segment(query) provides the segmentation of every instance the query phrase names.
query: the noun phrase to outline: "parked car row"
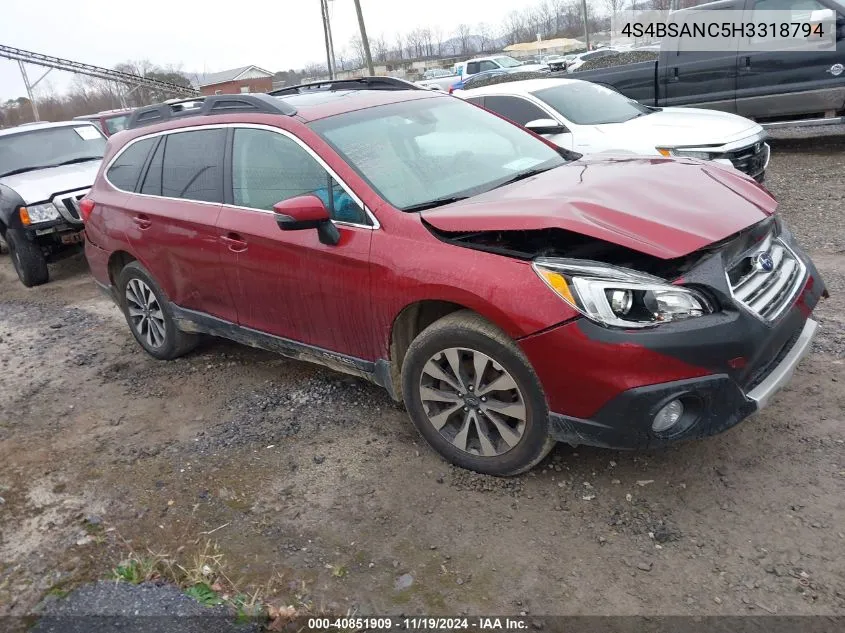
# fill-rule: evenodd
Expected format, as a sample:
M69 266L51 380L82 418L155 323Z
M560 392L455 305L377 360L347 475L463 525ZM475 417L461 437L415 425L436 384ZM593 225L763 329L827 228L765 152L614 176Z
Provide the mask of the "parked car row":
M708 160L731 166L762 182L771 156L764 129L753 121L733 114L712 110L689 108L658 108L643 105L603 86L580 80L548 78L500 83L479 88L456 90L454 94L494 112L549 139L560 147L586 154L607 151L625 151L648 156L683 156Z
M544 63L524 63L506 55L493 55L495 56L478 57L457 64L453 67L453 72L446 75L437 72L437 76L425 77L416 84L426 88L447 91L451 92L456 85L478 74L496 71L511 72L550 72L549 66Z
M768 404L809 350L817 327L810 314L827 291L814 266L775 213L776 201L754 179L727 165L686 156L581 154L551 141L488 110L487 92L480 105L398 81L363 79L284 88L278 95L223 95L150 106L133 111L125 131L109 140L92 188L77 206L85 228L85 253L94 279L119 307L137 344L156 359L169 360L189 352L205 333L322 364L373 381L405 405L417 430L446 460L483 473L508 476L532 468L557 441L623 449L645 448L720 433ZM521 88L550 119L570 112L545 90L581 89L589 84L557 82ZM100 155L104 141L95 127L68 123L55 128L96 142ZM43 216L30 214L30 200L19 197L11 221L28 216L35 237ZM75 145L70 160L87 158Z

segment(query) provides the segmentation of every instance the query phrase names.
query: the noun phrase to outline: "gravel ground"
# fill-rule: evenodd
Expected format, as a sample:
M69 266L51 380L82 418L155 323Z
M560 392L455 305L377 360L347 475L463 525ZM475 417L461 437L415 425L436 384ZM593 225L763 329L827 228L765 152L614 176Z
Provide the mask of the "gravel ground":
M18 284L6 256L0 263L0 615L25 616L44 603L43 613L60 616L90 610L118 614L165 608L192 615L199 606L184 601L177 589L84 584L105 577L130 552L168 554L188 567L208 540L217 544L233 587L277 605L293 605L306 613L549 614L664 615L845 614L845 502L841 493L845 478L845 231L842 135L777 132L767 184L781 201L780 212L817 263L833 295L815 311L822 328L811 354L769 408L721 436L650 452L630 453L560 446L533 472L507 480L487 477L449 467L421 442L404 412L372 385L317 367L223 341L209 340L188 357L165 364L140 352L118 311L94 288L81 257L51 267L52 283L29 291ZM50 598L82 585L65 600ZM61 620L45 620L42 627L60 626Z
M261 630L257 623L235 623L229 613L222 607L206 607L197 602L172 585L149 583L133 584L102 581L79 588L64 599L48 599L41 606L37 623L30 629L31 633L106 633L116 631L123 633L148 633L153 630L171 633L248 633Z

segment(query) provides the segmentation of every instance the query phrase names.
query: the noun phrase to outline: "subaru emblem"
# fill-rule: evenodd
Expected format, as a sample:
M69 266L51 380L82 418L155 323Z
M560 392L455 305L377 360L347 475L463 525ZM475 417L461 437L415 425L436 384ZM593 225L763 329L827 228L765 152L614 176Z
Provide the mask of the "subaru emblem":
M774 268L774 262L770 252L761 252L754 257L753 262L755 268L759 271L767 273L771 272Z

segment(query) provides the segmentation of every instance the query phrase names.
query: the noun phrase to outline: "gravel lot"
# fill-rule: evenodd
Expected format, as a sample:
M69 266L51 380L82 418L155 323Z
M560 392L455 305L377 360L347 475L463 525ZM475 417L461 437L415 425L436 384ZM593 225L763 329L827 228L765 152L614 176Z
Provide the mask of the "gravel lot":
M450 468L422 443L406 417L378 388L330 371L222 341L209 340L190 356L167 364L154 361L138 349L117 309L95 289L81 257L51 267L52 283L30 291L18 284L6 255L0 263L0 615L26 615L34 609L61 614L87 596L59 599L68 589L104 577L131 552L168 555L187 567L208 540L218 544L230 584L274 604L338 613L661 614L845 614L845 426L845 183L845 133L841 129L812 134L778 131L767 184L780 199L782 215L814 257L833 295L816 310L823 329L811 355L768 409L721 436L644 454L559 446L535 472L505 481ZM116 590L112 602L130 604L136 599Z

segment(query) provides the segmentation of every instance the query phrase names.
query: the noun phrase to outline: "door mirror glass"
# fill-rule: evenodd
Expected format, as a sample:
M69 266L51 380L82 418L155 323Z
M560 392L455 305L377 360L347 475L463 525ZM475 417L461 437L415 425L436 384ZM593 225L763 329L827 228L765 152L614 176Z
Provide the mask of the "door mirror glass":
M559 134L568 132L567 128L553 119L548 118L546 119L537 119L526 123L525 127L535 133L540 135Z
M337 244L340 240L340 235L336 226L332 223L328 209L320 198L314 195L304 195L290 198L275 204L272 209L276 215L276 221L281 230L294 230L317 229L322 243L332 245Z

